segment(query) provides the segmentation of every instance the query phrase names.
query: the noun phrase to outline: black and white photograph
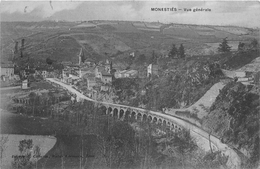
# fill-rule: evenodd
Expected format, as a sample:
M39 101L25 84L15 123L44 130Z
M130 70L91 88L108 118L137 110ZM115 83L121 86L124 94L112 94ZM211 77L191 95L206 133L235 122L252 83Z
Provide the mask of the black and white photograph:
M260 115L260 1L236 1L206 0L162 1L142 0L138 1L76 0L1 0L0 5L0 42L1 48L0 59L1 63L0 104L0 169L7 169L260 169L260 164Z

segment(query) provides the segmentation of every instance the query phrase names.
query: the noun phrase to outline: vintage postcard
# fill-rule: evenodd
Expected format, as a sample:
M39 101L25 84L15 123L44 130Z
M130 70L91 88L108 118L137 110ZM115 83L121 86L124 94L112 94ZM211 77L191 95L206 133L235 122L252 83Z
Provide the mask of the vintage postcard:
M0 140L1 168L8 169L173 169L258 169L260 164L259 157L260 67L260 31L260 5L259 1L126 1L118 1L50 0L38 1L34 0L20 1L3 0L0 4L1 28L1 78L0 95L1 99L0 114Z

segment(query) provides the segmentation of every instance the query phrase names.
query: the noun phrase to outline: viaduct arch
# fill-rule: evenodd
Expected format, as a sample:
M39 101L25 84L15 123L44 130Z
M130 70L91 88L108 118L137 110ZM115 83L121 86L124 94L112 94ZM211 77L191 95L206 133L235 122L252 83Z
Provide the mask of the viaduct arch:
M149 122L154 123L161 126L166 127L173 131L179 131L183 129L183 127L163 117L156 114L152 114L151 112L139 109L140 108L131 108L127 106L124 107L115 105L113 104L105 104L105 106L102 102L100 106L104 106L106 108L105 113L106 111L106 115L109 115L117 119L125 121L132 121Z

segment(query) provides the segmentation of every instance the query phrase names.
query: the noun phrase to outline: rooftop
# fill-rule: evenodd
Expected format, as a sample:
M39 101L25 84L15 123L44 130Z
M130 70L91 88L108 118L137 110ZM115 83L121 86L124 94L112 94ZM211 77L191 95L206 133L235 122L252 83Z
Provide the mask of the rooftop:
M125 73L137 73L137 70L129 70Z
M95 77L87 77L87 80L90 81L96 81Z
M80 71L84 71L93 72L95 70L93 68L85 67L80 69L82 70Z
M97 68L99 72L105 71L105 67L101 66L98 66Z
M137 70L124 70L122 71L117 72L122 74L125 73L137 73Z
M93 74L87 73L83 75L83 79L94 78L96 76Z
M72 74L69 74L69 78L70 77L73 79L79 79L79 77Z

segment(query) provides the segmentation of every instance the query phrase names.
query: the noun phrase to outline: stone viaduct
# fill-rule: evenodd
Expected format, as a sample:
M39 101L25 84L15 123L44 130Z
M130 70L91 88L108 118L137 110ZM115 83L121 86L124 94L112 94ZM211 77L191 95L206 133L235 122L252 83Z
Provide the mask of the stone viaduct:
M177 124L166 118L159 115L143 109L126 106L100 102L98 102L102 105L106 107L106 114L116 118L120 120L132 120L144 122L149 122L157 124L170 129L170 130L175 132L177 131L181 131L183 127Z
M164 126L174 132L183 130L184 129L189 130L192 137L194 137L196 142L197 142L199 147L203 149L211 147L213 151L220 150L224 154L229 157L226 165L232 169L241 169L241 160L237 153L231 148L227 145L223 143L216 137L210 134L198 127L192 124L191 123L180 118L175 117L159 112L151 111L140 108L123 105L105 102L97 101L85 96L80 92L70 86L63 83L56 79L49 78L47 81L56 86L62 88L75 97L77 101L86 100L96 103L96 105L100 106L104 106L106 109L106 114L114 117L120 120L129 119L140 121L146 121L160 125Z
M117 104L104 102L100 102L89 98L84 95L75 89L73 87L70 91L68 88L70 86L65 87L54 82L47 81L49 82L54 86L58 87L62 87L65 90L72 96L78 98L75 100L79 101L84 100L88 100L96 103L106 108L106 114L119 119L121 120L125 119L129 119L140 121L145 121L154 123L168 128L172 131L176 132L177 131L181 131L184 127L180 125L165 117L159 115L163 113L149 111L141 108L133 107ZM73 90L74 92L71 91Z

